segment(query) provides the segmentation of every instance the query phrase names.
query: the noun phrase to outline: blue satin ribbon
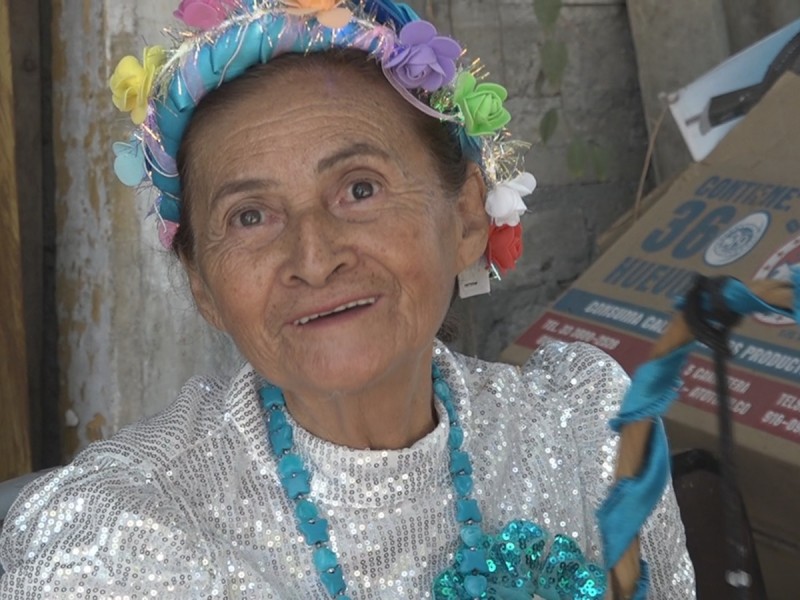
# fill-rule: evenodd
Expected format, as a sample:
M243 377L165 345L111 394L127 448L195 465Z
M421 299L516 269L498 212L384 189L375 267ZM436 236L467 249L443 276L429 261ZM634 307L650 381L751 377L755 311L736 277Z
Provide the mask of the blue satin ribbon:
M414 21L420 20L419 16L411 7L404 3L395 3L388 0L365 0L364 5L367 12L372 13L376 16L377 21L385 24L389 23L393 23L398 30L408 23Z
M694 346L694 341L677 349L665 356L645 363L636 371L618 416L609 423L616 432L627 424L649 419L653 426L643 466L636 477L620 479L612 488L597 513L603 544L605 564L609 571L616 565L662 497L670 476L670 464L669 449L661 417L678 396L681 383L680 373L686 358ZM758 313L775 313L792 319L800 324L800 268L793 268L791 282L794 292L793 308L789 310L770 305L756 296L740 281L728 278L722 289L722 297L728 309L742 316ZM682 300L676 304L680 309L686 301Z

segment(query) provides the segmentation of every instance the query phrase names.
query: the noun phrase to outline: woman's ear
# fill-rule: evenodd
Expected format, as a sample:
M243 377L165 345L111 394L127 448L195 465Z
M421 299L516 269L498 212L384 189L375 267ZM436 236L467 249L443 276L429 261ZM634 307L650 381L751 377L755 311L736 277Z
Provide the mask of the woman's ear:
M214 328L222 332L226 331L222 320L217 309L211 292L202 276L196 261L190 260L183 256L181 256L180 260L189 280L190 288L198 310L205 320Z
M480 167L474 163L470 163L468 167L468 173L466 181L461 190L458 201L458 212L461 223L461 233L458 249L458 267L459 271L463 270L474 264L484 254L487 245L490 225L490 219L485 209L485 204L487 189Z

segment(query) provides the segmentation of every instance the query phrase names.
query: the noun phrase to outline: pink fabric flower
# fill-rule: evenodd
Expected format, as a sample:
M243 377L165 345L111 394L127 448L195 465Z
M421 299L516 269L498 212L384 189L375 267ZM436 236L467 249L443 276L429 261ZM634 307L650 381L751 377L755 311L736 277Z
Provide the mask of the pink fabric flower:
M197 29L206 30L212 29L222 23L228 16L231 10L236 4L237 0L181 0L180 4L177 10L173 13L175 17L181 20L189 26Z
M158 224L158 233L160 242L165 249L171 250L174 242L174 239L179 229L179 225L180 224L165 220Z
M398 42L392 55L384 66L406 89L422 89L429 92L436 91L453 80L456 72L455 62L461 54L461 46L451 38L437 35L435 26L426 21L414 21L404 26L400 32Z

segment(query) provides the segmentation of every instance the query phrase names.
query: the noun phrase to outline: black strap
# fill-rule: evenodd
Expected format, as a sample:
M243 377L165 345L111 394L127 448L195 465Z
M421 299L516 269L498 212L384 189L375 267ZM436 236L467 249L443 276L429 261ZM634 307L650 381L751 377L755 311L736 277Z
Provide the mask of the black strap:
M723 289L728 278L713 278L697 275L687 296L684 308L684 317L695 338L713 351L718 403L718 423L720 434L720 472L722 479L722 492L723 512L726 531L726 555L727 561L726 582L732 590L732 599L749 600L753 574L748 572L748 547L742 525L741 506L737 492L736 473L733 455L733 432L727 381L727 360L731 355L729 342L731 329L741 321L741 316L729 309L724 301Z

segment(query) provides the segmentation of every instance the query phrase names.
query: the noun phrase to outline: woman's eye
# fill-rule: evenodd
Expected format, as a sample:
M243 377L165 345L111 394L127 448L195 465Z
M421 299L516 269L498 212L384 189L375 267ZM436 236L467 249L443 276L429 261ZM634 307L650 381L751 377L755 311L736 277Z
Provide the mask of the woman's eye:
M366 181L360 181L351 185L350 192L354 201L356 202L365 200L373 196L376 191L376 186L372 182Z
M248 209L238 214L235 219L235 225L243 227L251 227L262 224L264 220L264 217L261 211L253 209Z

